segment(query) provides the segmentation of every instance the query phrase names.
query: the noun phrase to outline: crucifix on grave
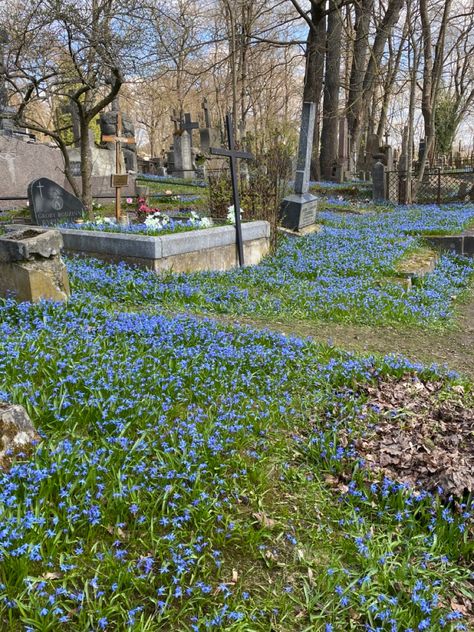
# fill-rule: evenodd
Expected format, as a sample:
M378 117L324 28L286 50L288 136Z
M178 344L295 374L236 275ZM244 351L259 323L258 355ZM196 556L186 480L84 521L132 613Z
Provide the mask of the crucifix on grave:
M121 214L121 188L128 185L128 173L121 173L121 147L122 143L129 144L135 144L135 138L122 136L122 115L120 111L117 111L117 120L116 135L102 135L102 142L112 142L115 144L116 160L116 173L111 176L111 186L116 189L115 200L115 214L117 222L120 222Z
M238 191L237 170L238 164L236 159L244 159L251 160L255 158L251 153L237 150L235 146L232 116L231 114L226 114L226 127L229 149L221 148L209 148L212 155L224 156L230 159L230 167L232 183L233 197L233 203L235 216L236 240L240 267L244 266L244 257L241 218L239 190Z

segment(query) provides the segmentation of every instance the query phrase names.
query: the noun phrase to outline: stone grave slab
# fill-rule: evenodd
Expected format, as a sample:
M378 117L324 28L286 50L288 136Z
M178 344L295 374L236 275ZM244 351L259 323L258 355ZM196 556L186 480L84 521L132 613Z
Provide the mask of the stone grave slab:
M44 226L52 226L65 223L72 223L83 217L85 210L83 203L75 196L53 181L47 178L40 178L31 182L28 187L28 197L32 222L37 225Z

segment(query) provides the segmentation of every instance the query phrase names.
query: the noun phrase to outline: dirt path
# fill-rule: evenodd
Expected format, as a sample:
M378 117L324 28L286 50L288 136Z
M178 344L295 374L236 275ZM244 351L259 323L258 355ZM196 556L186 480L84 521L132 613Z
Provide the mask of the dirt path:
M290 325L285 323L269 322L245 318L232 319L224 318L223 320L260 327L265 327L283 333L312 338L320 342L330 343L344 350L378 354L399 353L411 359L428 364L434 363L446 364L452 369L463 373L474 381L474 288L468 299L458 306L455 328L441 332L416 328L397 329L393 327L374 327L325 323L319 324L303 322L296 322Z

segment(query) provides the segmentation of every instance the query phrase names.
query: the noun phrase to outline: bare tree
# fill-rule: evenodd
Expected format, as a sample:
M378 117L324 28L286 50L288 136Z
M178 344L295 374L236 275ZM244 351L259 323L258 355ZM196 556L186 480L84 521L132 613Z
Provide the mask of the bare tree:
M126 40L131 28L130 19L126 14L132 4L127 7L118 0L93 0L81 2L65 1L59 3L52 0L36 0L31 4L7 2L3 19L13 43L9 58L8 77L14 100L18 105L17 120L20 124L48 136L55 141L63 153L65 164L65 173L74 191L78 192L70 172L67 148L64 139L64 129L44 126L35 116L36 106L46 101L55 105L69 101L74 104L78 115L81 162L82 198L87 208L92 206L91 172L92 168L89 127L94 118L117 96L123 82L124 60L123 54Z

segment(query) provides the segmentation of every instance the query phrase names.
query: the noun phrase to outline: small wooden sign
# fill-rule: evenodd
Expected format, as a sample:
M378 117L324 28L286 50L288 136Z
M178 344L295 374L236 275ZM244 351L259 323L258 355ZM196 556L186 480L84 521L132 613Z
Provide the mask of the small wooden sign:
M111 186L114 188L128 187L128 174L113 174L111 177Z

